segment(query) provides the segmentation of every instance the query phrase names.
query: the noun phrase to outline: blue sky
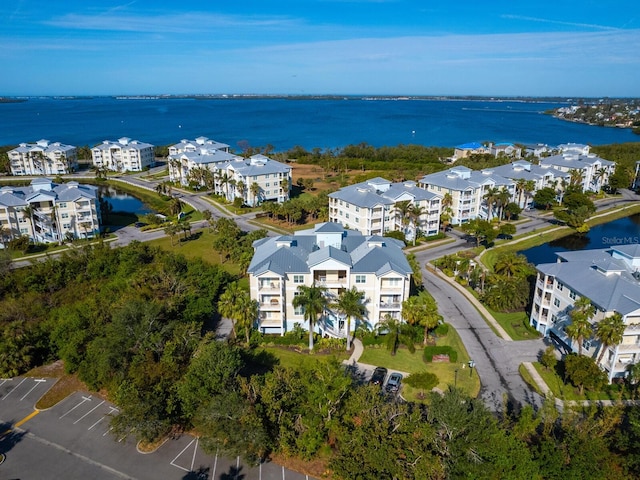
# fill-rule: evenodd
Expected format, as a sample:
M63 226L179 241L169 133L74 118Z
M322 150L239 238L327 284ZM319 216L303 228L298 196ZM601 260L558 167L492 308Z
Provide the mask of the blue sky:
M126 1L90 0L2 0L0 7L0 59L5 68L0 76L0 95L203 94L348 94L433 95L640 96L640 2L636 0L437 1L419 0L255 0L217 1L197 0L138 0Z

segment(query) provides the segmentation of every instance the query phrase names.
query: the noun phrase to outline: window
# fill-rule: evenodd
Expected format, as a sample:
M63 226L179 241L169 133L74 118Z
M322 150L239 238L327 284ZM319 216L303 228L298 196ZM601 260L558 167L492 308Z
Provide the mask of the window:
M20 231L23 234L28 234L29 231L27 231L29 230L25 228L21 228Z
M346 213L345 216L348 220L349 218L349 213Z
M557 282L557 289L560 291L564 290L563 289L563 284L559 282Z
M62 220L63 219L69 218L69 214L67 213L62 213L61 216Z
M267 180L269 178L269 174L266 174L265 177Z
M575 300L576 298L576 292L575 292L572 290L570 290L569 296L570 298Z
M293 282L299 284L305 283L304 282L304 275L293 275Z
M266 186L265 184L266 187L270 187L270 182L266 182Z
M358 206L355 206L355 212L359 212L360 210Z
M65 229L69 229L71 228L71 224L67 223L65 224L63 224L63 228Z
M366 275L356 275L355 278L355 283L358 284L362 284L366 283Z
M560 307L560 301L557 297L555 300L554 298L554 306L556 307Z
M294 307L294 314L297 315L303 315L304 313L304 308L301 306L297 307ZM299 292L295 292L294 295L294 297L299 295L301 293Z
M67 208L67 204L66 202L62 202L58 204L58 207L61 208Z

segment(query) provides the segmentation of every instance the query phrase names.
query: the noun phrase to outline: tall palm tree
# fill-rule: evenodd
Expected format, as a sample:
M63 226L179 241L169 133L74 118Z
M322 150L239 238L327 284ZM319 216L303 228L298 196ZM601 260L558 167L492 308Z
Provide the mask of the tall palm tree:
M453 201L452 195L448 191L443 197L441 202L441 206L440 223L442 227L443 231L446 231L446 227L450 224L452 219L453 213L452 207Z
M11 237L11 232L10 228L4 227L0 224L0 242L5 250L6 248L6 243Z
M164 228L164 232L165 234L170 236L171 240L171 244L173 248L174 245L174 238L176 234L180 231L180 229L175 223L171 223Z
M217 305L219 314L231 320L232 322L232 330L234 338L237 337L236 327L238 314L237 315L239 301L244 291L237 282L232 282L227 287L225 291L220 295Z
M574 187L581 187L583 183L584 177L583 171L579 169L573 169L569 170L570 179L569 180L570 185Z
M415 347L413 339L411 326L392 317L387 313L378 325L378 331L383 334L385 334L385 345L393 357L395 355L401 343L405 345L411 353L415 353Z
M209 210L206 210L202 211L202 216L206 223L207 223L208 231L211 232L213 217L213 213Z
M280 186L283 192L284 200L288 199L289 193L289 187L290 187L288 178L281 179Z
M224 192L224 193L226 200L229 200L229 186L230 178L227 172L223 172L218 174L218 179L221 186Z
M308 286L302 285L298 286L298 294L293 299L292 305L297 308L301 306L304 310L304 316L309 324L309 350L312 351L314 346L313 339L313 330L314 324L328 305L328 301L325 295L326 291L325 287L314 285Z
M395 214L399 217L403 230L403 234L406 234L406 228L410 222L410 216L409 216L412 206L411 201L407 200L398 202L394 206L394 210Z
M249 189L252 196L253 197L252 206L254 206L259 203L259 195L261 190L260 186L257 182L253 182L250 187Z
M507 188L503 187L499 192L497 196L497 203L499 210L499 219L502 220L504 211L504 207L508 204L511 199L511 194Z
M498 188L494 187L490 187L483 196L487 206L487 220L491 220L493 211L494 204L495 204L498 198L499 192Z
M426 213L427 213L427 208L423 207L416 204L412 204L410 208L408 213L410 220L414 227L414 231L413 244L415 246L420 226L420 217Z
M607 176L608 170L606 167L602 167L598 169L597 169L595 173L595 177L598 187L598 189L601 189L603 185L603 181L606 176Z
M530 200L531 195L536 189L536 182L533 180L527 180L525 183L524 187L525 199L525 205L528 205Z
M175 197L170 201L169 208L171 215L179 215L182 209L182 202L177 198Z
M365 296L364 292L359 291L354 285L351 289L345 289L340 292L337 301L331 306L341 314L345 316L347 320L346 327L346 337L347 343L346 347L349 351L351 347L351 339L350 335L351 329L351 319L362 320L366 314L366 309L363 303Z
M526 181L526 179L522 178L516 180L516 190L518 197L518 206L522 207L526 206L522 204L522 197L524 192Z
M623 338L624 332L626 328L622 315L616 311L614 314L601 320L596 326L595 333L596 338L601 342L601 350L596 363L600 364L606 350L610 347L620 344Z
M243 201L244 204L244 195L246 191L246 184L241 180L237 182L235 186L236 190L236 191L239 196Z
M249 292L243 291L241 295L236 300L236 319L237 325L244 329L245 333L246 344L249 345L250 343L251 330L255 323L258 317L259 305L257 301L251 299Z
M33 205L29 204L22 209L23 218L28 219L30 223L32 234L33 242L37 241L36 236L36 232L34 218L36 213L36 209Z
M578 342L578 354L582 356L582 347L584 339L588 338L592 335L593 331L590 320L595 314L595 308L587 297L580 297L574 304L573 308L569 314L571 318L571 324L566 327L566 332L570 339Z

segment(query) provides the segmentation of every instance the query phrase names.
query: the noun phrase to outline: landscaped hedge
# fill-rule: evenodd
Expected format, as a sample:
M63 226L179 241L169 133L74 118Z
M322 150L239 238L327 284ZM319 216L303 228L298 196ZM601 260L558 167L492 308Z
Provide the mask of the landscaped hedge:
M449 325L445 323L441 323L435 328L434 333L437 337L446 337L449 331Z
M458 355L456 350L449 346L428 346L424 348L424 360L427 362L432 362L434 355L448 355L450 363L457 363Z

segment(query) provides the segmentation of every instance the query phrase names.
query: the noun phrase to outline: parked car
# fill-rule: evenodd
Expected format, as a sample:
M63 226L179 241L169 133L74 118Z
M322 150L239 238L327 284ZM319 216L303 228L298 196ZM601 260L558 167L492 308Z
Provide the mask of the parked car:
M387 369L383 367L376 367L372 376L369 382L372 385L376 385L380 386L381 389L383 385L387 375Z
M399 391L403 377L400 373L395 372L390 375L385 388L388 393L396 393Z

